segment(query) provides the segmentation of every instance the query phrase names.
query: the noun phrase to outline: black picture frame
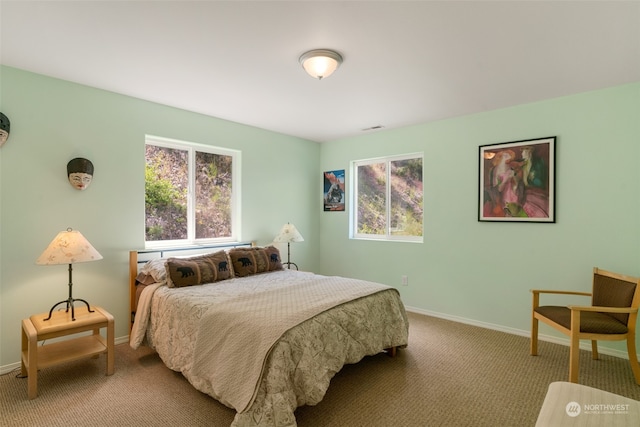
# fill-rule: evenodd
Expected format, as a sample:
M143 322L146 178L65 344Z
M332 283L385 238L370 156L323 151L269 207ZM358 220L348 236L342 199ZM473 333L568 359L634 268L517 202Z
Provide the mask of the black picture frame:
M479 146L479 189L478 220L490 222L523 222L556 223L556 179L555 162L556 136L550 137L516 141Z

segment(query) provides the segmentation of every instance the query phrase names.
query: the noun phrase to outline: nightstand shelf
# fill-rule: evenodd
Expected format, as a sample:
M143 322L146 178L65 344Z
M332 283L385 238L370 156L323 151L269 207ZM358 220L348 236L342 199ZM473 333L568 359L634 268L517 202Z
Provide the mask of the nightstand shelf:
M94 312L89 312L86 307L81 307L75 310L75 320L72 320L70 312L62 311L53 312L51 319L44 321L48 313L34 315L22 321L22 340L21 369L22 375L28 376L28 396L31 400L37 396L37 370L60 364L100 355L106 353L107 364L106 375L111 375L114 371L114 323L113 316L100 307L93 307ZM38 342L59 337L77 334L85 331L92 331L92 335L84 335L44 345L38 346ZM100 328L106 328L106 340L100 333Z
M95 335L82 337L75 339L67 340L38 347L38 368L41 369L60 364L98 355L107 352L107 344L101 336ZM24 351L22 357L26 360L28 356L28 351Z

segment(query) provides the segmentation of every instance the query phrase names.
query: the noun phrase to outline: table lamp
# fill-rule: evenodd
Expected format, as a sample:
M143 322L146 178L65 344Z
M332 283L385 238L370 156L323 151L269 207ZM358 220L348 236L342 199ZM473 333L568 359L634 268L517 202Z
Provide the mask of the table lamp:
M287 242L287 262L285 263L290 270L292 265L294 265L298 271L298 265L290 261L290 242L301 242L305 240L293 224L287 223L282 228L277 236L275 237L274 242L281 243Z
M103 258L99 252L93 247L79 231L69 228L65 231L61 231L53 240L36 261L37 265L55 265L68 264L69 283L68 284L68 299L59 302L54 305L49 312L49 316L45 320L49 320L54 310L58 305L66 303L66 309L67 313L71 307L71 319L75 321L74 302L79 301L85 303L89 312L93 312L88 302L83 299L74 299L72 295L72 264L99 260Z

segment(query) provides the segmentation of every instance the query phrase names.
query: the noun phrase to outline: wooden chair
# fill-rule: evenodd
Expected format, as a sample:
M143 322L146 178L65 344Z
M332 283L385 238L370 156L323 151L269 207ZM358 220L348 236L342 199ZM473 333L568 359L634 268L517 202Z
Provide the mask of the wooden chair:
M531 341L530 355L537 355L538 332L538 320L545 323L570 337L570 359L569 382L578 383L579 363L579 343L581 339L592 340L592 356L594 360L598 359L597 340L626 340L629 359L636 382L640 385L640 366L637 359L635 339L637 314L640 303L640 279L593 268L593 293L567 291L545 290L532 290L533 297ZM539 305L540 293L588 296L592 297L592 306L579 306L571 305L567 307Z

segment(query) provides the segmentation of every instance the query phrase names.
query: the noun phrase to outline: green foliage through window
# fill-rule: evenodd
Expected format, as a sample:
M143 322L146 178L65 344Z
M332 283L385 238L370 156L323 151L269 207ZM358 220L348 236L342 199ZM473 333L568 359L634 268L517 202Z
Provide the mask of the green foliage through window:
M423 181L422 154L384 158L380 159L357 161L353 163L352 172L354 178L354 207L352 215L352 237L397 240L411 240L422 241L423 231Z
M235 211L233 178L234 160L239 158L239 153L229 150L178 142L152 139L147 138L145 159L145 233L147 242L184 241L190 242L224 240L231 240L235 238L234 219Z

